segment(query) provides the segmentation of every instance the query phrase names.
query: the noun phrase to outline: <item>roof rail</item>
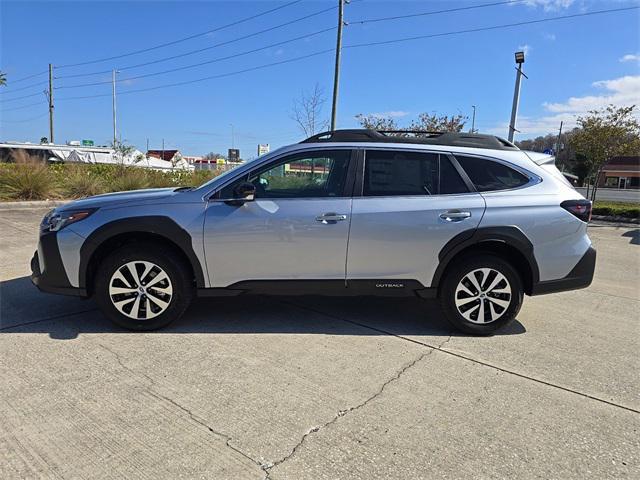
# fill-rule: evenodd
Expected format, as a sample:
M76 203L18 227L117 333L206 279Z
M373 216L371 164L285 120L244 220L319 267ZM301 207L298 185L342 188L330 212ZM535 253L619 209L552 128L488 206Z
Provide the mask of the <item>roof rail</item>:
M413 130L384 130L362 129L346 129L323 132L312 136L299 143L352 142L392 143L431 144L435 145L469 147L502 150L518 150L518 147L504 139L491 135L456 132L440 132Z

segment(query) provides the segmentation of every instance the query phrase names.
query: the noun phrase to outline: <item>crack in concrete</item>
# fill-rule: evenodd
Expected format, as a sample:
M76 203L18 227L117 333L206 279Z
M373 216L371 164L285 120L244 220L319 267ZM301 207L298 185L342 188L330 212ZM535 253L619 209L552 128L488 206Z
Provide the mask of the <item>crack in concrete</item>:
M432 349L424 352L415 359L404 366L389 379L383 383L381 387L372 395L359 404L347 408L347 409L338 411L336 415L330 420L321 425L315 426L305 432L297 444L293 447L289 453L280 459L265 466L264 469L266 476L264 480L270 480L271 470L276 467L284 463L294 456L309 436L335 423L341 418L352 412L360 409L364 407L383 393L387 386L399 380L403 374L420 362L436 350ZM443 342L438 345L438 349L451 340L453 334L450 334Z
M246 453L231 444L232 437L211 427L205 420L198 416L189 409L173 399L153 389L157 384L155 380L144 373L133 370L123 362L121 357L117 352L103 344L99 343L97 345L110 353L116 360L120 367L129 372L135 376L143 376L150 384L145 387L145 391L150 395L159 400L169 403L183 412L195 423L205 428L211 433L222 439L227 447L253 463L264 472L264 463L255 459Z

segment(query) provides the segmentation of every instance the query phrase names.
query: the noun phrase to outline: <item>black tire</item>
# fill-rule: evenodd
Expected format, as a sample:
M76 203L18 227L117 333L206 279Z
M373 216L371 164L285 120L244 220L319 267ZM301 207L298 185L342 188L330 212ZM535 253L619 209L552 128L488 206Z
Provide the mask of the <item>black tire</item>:
M519 312L523 301L523 284L520 275L510 263L495 255L486 253L468 255L458 260L447 270L439 297L442 310L446 318L454 327L463 332L475 335L489 335L511 323ZM477 292L467 276L478 269L490 269L498 273L489 273L485 278L483 272L473 273L475 278L483 289L489 287L493 280L498 278L498 274L502 274L506 280L511 291L509 298L507 293L496 293L483 291ZM463 288L467 287L474 294L483 296L476 299L464 291L459 291L456 295L456 290L464 278ZM501 281L493 290L499 292L505 292L505 283ZM461 302L468 302L460 307L470 319L465 318L456 304L456 298ZM483 303L483 318L485 322L480 321L480 303ZM502 304L509 302L505 308L497 304L498 300ZM490 321L493 315L497 319Z
M98 267L94 281L94 298L105 315L116 324L127 329L141 331L148 331L161 328L181 317L190 304L194 294L193 277L189 268L176 252L169 248L163 246L146 243L133 243L121 247L114 251L104 258ZM129 295L141 295L141 299L149 294L149 299L139 301L145 306L137 308L140 315L157 315L147 319L132 318L118 310L112 301L110 289L113 275L130 262L150 262L166 273L169 282L157 282L158 286L169 285L172 290L170 296L153 291L153 297L151 293L153 287L148 287L150 291L142 293L129 293L113 297L118 301L122 298L127 299ZM162 307L150 300L154 298L167 301L168 305L162 312ZM152 274L161 270L154 269L145 277L150 279L149 284L153 282ZM125 287L131 287L134 282L131 276L126 276L130 285L124 284ZM144 272L144 264L134 264L142 270L141 277ZM154 313L153 309L162 313ZM120 307L125 310L129 307Z

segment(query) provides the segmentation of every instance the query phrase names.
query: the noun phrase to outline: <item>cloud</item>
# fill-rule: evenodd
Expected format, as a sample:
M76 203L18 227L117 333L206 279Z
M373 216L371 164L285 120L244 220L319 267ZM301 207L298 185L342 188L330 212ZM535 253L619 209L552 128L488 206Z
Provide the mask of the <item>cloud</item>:
M371 116L378 118L399 118L407 116L411 113L407 111L387 111L385 112L379 112L368 114Z
M525 5L532 7L542 7L546 11L555 11L569 8L576 0L526 0Z
M589 95L581 97L570 97L566 102L560 103L546 103L542 104L547 111L555 113L572 113L576 115L583 114L591 110L604 107L610 104L621 105L628 105L640 103L640 75L636 76L626 76L611 80L595 81L592 86L606 91L599 95Z
M627 54L625 55L618 60L621 62L640 62L640 54Z
M545 39L551 41L555 41L556 39L556 34L552 33L546 33L543 35Z
M618 106L640 105L640 75L637 76L626 76L614 79L597 81L592 83L592 87L601 91L601 93L569 98L565 101L554 103L546 102L542 104L547 114L537 117L519 116L516 127L519 131L520 138L530 137L536 135L543 135L557 130L561 121L563 121L563 129L569 129L575 127L577 117L586 114L591 110L604 108L610 104ZM487 133L506 135L508 128L508 123L504 122L487 130Z
M529 56L533 49L534 48L527 44L525 44L517 47L517 50L520 51L524 52L525 56L525 58Z

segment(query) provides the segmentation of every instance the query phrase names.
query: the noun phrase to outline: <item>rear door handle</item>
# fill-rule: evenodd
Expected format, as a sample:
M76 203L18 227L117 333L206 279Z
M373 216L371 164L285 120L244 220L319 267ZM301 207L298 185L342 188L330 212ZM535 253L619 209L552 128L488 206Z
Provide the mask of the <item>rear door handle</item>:
M316 217L316 221L320 222L324 224L331 224L335 223L339 221L343 221L347 219L347 215L334 213L333 212L327 213L320 215Z
M453 210L449 210L451 211L444 212L439 215L440 218L446 221L451 222L458 222L471 217L471 213L467 211Z

